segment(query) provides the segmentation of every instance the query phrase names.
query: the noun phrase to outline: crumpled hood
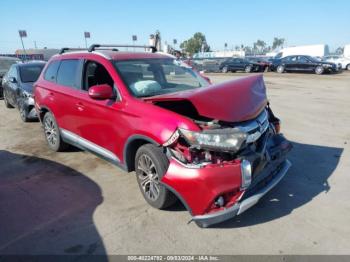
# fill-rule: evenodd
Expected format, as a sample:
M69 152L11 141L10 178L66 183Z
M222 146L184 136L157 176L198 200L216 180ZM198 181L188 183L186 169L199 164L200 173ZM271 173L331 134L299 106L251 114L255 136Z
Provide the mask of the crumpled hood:
M21 88L27 92L31 94L33 93L33 82L29 82L27 83L21 83Z
M236 122L245 121L256 117L267 104L266 90L262 75L256 75L229 81L202 88L195 89L145 98L146 101L156 102L167 101L173 101L186 100L191 102L196 109L199 115L209 118L230 122Z

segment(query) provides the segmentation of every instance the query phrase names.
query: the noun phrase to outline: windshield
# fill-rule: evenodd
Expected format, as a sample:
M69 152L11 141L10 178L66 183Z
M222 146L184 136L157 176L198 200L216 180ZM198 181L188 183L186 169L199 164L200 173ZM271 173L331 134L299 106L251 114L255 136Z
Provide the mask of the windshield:
M133 95L137 97L146 97L158 95L203 87L209 85L209 83L187 65L181 62L171 59L165 58L167 59L148 59L136 60L114 61L114 64L117 70Z
M30 82L35 82L38 78L44 66L45 65L24 65L26 66L21 66L19 72L20 70L20 76L21 80L23 83Z

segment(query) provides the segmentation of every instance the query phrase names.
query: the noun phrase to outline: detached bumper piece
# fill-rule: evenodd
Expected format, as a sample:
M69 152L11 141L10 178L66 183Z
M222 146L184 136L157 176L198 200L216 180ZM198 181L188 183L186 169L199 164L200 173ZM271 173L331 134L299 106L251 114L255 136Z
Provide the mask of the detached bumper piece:
M203 227L207 227L214 224L220 223L227 220L232 218L237 215L241 214L248 209L253 206L267 193L280 182L280 180L284 177L291 166L291 162L289 160L285 160L277 166L273 165L275 169L267 168L263 172L270 175L266 176L264 180L260 181L260 186L263 182L264 184L263 188L261 185L257 191L248 190L247 193L248 197L243 196L242 200L234 205L222 211L220 211L210 214L195 216L192 219L198 226ZM258 186L258 184L255 185Z

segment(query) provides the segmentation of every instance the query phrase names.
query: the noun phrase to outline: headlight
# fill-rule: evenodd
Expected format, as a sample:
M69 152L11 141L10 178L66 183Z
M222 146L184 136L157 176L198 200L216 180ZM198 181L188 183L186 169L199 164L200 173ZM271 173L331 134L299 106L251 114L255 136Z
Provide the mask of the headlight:
M23 91L23 96L29 98L33 98L33 95L30 93L26 91Z
M226 128L228 129L205 130L201 132L195 132L183 129L179 129L180 132L189 144L196 147L200 149L212 149L226 151L238 151L247 138L247 134L238 128Z

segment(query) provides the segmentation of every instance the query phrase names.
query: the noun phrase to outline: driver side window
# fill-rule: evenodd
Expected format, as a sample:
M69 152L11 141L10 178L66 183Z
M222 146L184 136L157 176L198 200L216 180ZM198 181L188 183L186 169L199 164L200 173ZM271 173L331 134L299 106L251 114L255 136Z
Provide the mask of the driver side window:
M87 61L85 65L84 75L83 80L83 90L88 91L90 87L94 86L95 85L107 84L113 88L114 84L114 82L112 78L104 66L94 61Z

